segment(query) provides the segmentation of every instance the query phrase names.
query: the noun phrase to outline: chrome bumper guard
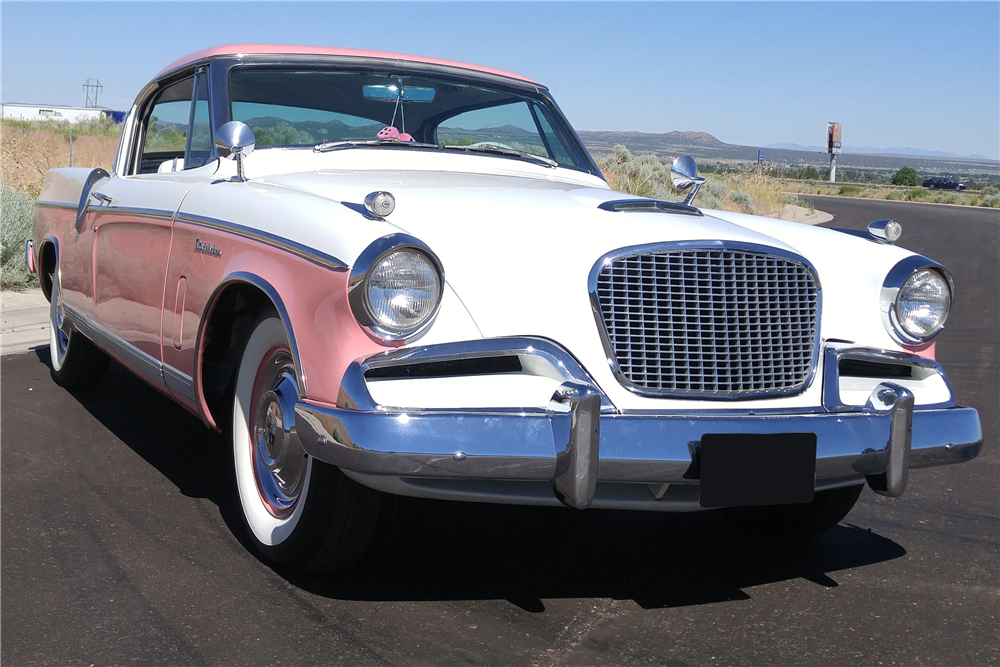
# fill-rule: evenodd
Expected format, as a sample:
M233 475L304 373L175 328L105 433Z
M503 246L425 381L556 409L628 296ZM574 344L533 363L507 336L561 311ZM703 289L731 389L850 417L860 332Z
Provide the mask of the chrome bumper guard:
M587 508L593 500L597 481L655 484L698 483L698 450L704 433L815 433L817 437L816 489L831 488L866 479L876 492L897 497L905 488L909 469L962 462L977 457L983 440L977 411L961 407L914 410L912 393L892 383L880 384L863 410L851 412L730 416L634 415L600 413L600 393L586 383L568 380L559 387L548 410L535 412L452 412L396 413L323 407L301 402L296 407L296 427L306 452L320 460L359 473L408 477L551 481L556 494L568 507Z

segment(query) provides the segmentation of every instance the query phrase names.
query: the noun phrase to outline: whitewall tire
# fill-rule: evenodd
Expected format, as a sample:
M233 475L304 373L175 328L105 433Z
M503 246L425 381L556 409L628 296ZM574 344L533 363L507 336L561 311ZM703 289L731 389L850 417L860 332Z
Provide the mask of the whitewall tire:
M234 390L232 436L236 487L250 537L259 551L269 560L304 573L322 573L348 568L362 556L373 533L381 495L352 481L337 469L308 457L300 445L295 427L294 408L299 399L296 373L283 324L273 312L258 318L247 340L239 366Z

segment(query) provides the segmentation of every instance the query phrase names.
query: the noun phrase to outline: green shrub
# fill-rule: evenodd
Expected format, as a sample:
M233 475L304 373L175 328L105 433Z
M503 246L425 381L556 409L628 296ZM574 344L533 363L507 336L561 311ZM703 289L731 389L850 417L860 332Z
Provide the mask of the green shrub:
M857 186L849 185L841 185L838 194L840 195L851 196L856 195L861 192L861 188Z
M1000 195L1000 188L993 186L985 186L981 192L983 196L993 196Z
M28 273L24 260L24 243L32 234L34 211L34 201L24 191L4 185L0 190L0 285L4 288L22 288L37 283L37 278Z
M891 181L893 185L918 186L918 175L915 169L907 166L904 166L897 171L893 176Z
M982 202L982 206L986 207L995 208L1000 208L1000 195L990 195L983 198Z
M907 191L906 196L906 200L911 201L923 200L931 194L929 191L922 188L914 188Z
M906 197L906 192L901 190L891 190L887 192L885 199L890 200L895 200L893 201L904 200Z
M722 206L718 199L709 192L704 191L699 194L695 204L698 208L722 210Z
M712 196L718 200L726 196L728 191L728 187L724 182L710 179L703 186L703 193L706 193Z
M744 212L751 214L756 214L757 208L749 194L740 190L733 190L729 196L730 200L744 209Z

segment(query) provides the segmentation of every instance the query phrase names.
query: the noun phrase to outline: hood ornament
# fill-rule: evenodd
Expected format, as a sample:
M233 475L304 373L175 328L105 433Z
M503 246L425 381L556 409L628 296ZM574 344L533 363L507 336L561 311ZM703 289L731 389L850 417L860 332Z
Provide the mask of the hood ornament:
M882 219L871 222L867 227L868 234L876 239L882 241L892 244L900 238L902 233L902 228L900 223L893 219Z
M376 191L367 195L364 200L365 206L372 214L380 218L384 218L388 216L393 212L395 205L395 199L393 195L386 191Z

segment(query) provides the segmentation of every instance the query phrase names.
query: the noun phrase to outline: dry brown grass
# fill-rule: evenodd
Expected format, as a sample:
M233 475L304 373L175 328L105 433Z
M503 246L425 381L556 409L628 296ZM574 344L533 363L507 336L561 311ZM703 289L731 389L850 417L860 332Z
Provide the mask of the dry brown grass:
M702 208L731 211L773 217L780 217L788 204L798 203L794 196L782 193L781 184L762 169L752 169L738 173L710 174L693 205ZM640 196L661 199L676 199L684 195L671 186L669 164L652 154L634 155L623 145L616 145L611 155L597 162L612 190Z
M3 123L0 135L0 173L3 185L22 189L34 198L38 196L47 169L69 166L69 138L60 132L7 123ZM101 167L110 171L117 149L118 139L112 136L73 136L73 167Z

